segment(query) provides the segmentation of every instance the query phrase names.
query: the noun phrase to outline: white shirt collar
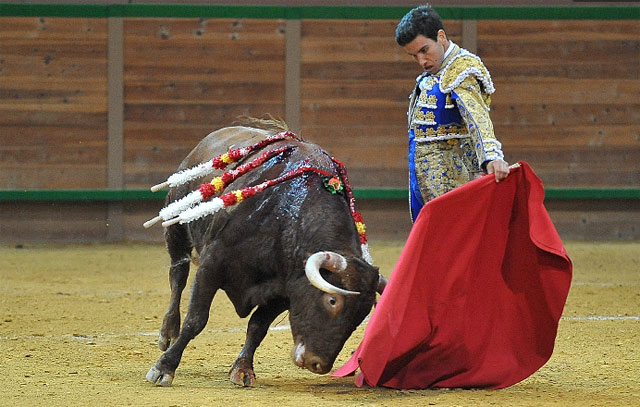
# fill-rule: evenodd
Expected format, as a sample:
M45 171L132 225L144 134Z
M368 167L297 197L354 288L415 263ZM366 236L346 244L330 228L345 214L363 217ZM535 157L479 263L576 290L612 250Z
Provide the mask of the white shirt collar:
M443 57L443 61L444 60L450 55L453 50L455 46L455 44L453 41L449 40L449 45Z

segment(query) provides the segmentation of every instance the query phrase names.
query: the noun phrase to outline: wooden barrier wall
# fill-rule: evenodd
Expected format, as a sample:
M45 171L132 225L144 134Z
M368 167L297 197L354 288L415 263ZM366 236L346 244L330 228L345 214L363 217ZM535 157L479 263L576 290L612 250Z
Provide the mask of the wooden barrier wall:
M346 164L354 187L406 188L406 114L408 97L420 68L392 40L397 19L301 19L297 26L283 19L125 17L116 19L117 25L106 18L0 17L0 189L86 189L107 188L142 189L165 179L200 138L217 128L232 124L239 115L258 116L269 114L295 122L302 137L318 143ZM640 25L637 20L474 20L471 26L464 20L444 20L450 38L480 55L491 72L497 89L492 105L492 119L508 161L527 160L548 187L640 187ZM114 160L110 138L110 71L114 71L113 27L121 27L122 109L121 161ZM602 203L613 237L636 238L640 237L638 200L632 200L612 218L610 207ZM146 238L135 223L153 216L158 202L140 213L127 203L117 237ZM24 205L0 202L0 228L4 237L24 228L21 220L10 214ZM106 210L103 217L95 217L95 204L79 231L110 223L113 214ZM402 236L410 227L403 198L394 206L401 215L393 216ZM562 219L585 218L589 209L574 208ZM121 180L109 181L114 161L121 172ZM577 225L568 237L588 236L583 226ZM380 229L397 230L381 221ZM39 210L46 212L47 203L40 203ZM102 234L90 232L90 240Z
M125 173L124 184L126 188L146 188L159 182L175 171L179 163L204 136L219 128L231 125L240 116L261 116L271 114L276 117L284 117L285 49L285 22L280 20L172 19L124 19L124 113Z
M107 160L107 19L49 18L0 18L0 189L13 189L106 188Z
M588 186L593 187L640 186L640 24L636 21L478 21L478 52L491 71L497 90L493 98L492 115L497 134L504 146L508 160L527 160L548 186L563 187Z

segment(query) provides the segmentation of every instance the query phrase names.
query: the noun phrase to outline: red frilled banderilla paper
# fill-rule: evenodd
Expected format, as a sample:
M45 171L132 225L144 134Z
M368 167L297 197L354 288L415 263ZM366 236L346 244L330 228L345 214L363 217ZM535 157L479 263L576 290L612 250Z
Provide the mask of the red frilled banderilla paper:
M332 375L339 377L348 376L361 369L355 384L406 389L441 387L486 388L504 388L525 379L545 364L552 355L558 325L571 284L572 264L543 204L544 190L540 180L524 161L503 181L497 184L493 176L486 176L466 184L426 204L416 220L400 258L366 328L364 339L350 360Z

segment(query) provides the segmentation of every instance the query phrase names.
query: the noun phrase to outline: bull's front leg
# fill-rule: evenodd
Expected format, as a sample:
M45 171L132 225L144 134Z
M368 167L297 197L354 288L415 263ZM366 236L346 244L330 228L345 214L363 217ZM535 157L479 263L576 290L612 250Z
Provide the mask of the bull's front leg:
M194 281L190 304L183 326L177 339L163 354L148 372L146 376L147 380L160 386L170 386L174 378L176 370L181 360L182 355L188 343L204 329L208 320L211 303L219 285L206 270L201 267L198 270Z
M175 225L168 228L165 233L167 247L171 260L171 264L169 272L169 277L171 292L169 307L165 314L158 339L158 345L161 350L165 351L169 348L170 344L176 341L180 332L180 307L181 295L186 285L189 273L192 247L186 229L184 225Z
M288 309L288 302L283 299L278 300L274 300L265 305L260 306L255 310L250 319L247 329L247 333L245 343L240 353L234 363L229 373L231 382L241 386L250 387L255 387L256 378L253 367L253 359L256 350L266 335L270 325L278 315Z
M170 269L169 275L171 291L170 302L169 307L165 314L158 339L158 346L161 350L165 351L169 348L170 344L176 341L180 332L180 307L181 295L185 287L188 277L191 257L187 256L172 263Z

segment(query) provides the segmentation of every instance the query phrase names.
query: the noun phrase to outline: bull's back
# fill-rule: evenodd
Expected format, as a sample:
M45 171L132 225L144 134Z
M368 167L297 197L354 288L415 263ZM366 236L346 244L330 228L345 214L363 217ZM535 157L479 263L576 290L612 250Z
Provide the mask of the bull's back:
M196 165L210 160L214 157L224 153L230 149L252 145L269 136L275 133L271 131L247 127L238 126L236 127L228 127L217 130L211 133L201 140L197 146L192 150L182 162L179 167L180 170L192 167Z

